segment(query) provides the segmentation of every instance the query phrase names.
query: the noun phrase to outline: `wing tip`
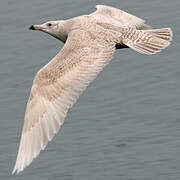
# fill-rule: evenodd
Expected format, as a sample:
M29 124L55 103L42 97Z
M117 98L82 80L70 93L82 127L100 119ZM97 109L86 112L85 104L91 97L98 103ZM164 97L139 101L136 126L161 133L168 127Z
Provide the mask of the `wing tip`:
M16 173L17 175L16 171L16 167L14 167L11 173L12 175Z
M17 163L14 167L12 172L11 173L12 175L16 175L20 173L20 172L24 170L25 167L20 167L22 168L17 167Z

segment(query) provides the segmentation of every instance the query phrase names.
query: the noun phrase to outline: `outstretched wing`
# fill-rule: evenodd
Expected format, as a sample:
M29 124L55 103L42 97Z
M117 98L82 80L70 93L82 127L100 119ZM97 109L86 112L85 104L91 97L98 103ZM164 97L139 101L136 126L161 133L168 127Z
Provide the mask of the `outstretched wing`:
M32 87L25 114L24 124L16 162L14 169L12 173L16 172L18 173L31 163L33 159L39 155L40 151L44 149L49 141L50 141L58 131L63 122L68 110L75 102L81 93L103 68L111 58L115 48L113 42L112 44L97 38L90 32L86 32L82 30L75 30L70 33L66 42L62 50L46 65L38 72L34 80Z
M102 5L96 5L97 10L93 13L92 14L96 15L103 16L111 18L111 20L109 19L110 22L108 23L113 24L121 27L124 26L132 27L134 26L138 29L151 29L151 26L147 25L146 25L144 20L135 16L124 11L113 7ZM105 21L108 21L108 19L106 18L104 18ZM99 17L101 20L102 22L103 18L101 17ZM104 22L106 23L108 22Z

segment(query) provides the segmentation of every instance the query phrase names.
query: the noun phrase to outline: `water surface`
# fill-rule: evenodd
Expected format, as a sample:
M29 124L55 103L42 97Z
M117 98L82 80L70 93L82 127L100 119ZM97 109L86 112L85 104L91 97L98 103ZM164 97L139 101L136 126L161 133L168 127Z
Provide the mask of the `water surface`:
M5 180L30 180L34 179L39 180L142 180L180 180L180 77L180 27L179 14L180 0L154 0L149 1L135 0L119 1L115 0L105 1L75 0L55 0L51 1L39 0L24 1L2 0L0 4L0 83L0 143L0 179ZM27 30L31 24L42 23L48 20L63 19L92 12L96 4L108 4L127 11L147 20L147 23L157 28L171 26L174 32L174 40L172 45L156 55L151 56L141 55L129 49L117 50L112 61L88 88L69 112L63 127L60 132L34 162L18 176L11 175L17 153L26 104L33 79L37 71L51 59L64 45L46 34Z

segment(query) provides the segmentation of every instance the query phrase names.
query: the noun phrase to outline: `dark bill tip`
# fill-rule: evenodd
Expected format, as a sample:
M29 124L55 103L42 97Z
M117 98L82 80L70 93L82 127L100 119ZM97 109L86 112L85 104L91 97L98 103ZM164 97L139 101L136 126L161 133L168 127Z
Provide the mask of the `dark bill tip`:
M31 30L35 30L34 25L33 25L28 28Z

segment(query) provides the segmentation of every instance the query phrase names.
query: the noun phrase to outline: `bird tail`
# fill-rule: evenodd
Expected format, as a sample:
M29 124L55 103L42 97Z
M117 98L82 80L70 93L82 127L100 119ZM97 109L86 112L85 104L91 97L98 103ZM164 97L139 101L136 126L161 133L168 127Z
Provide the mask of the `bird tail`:
M124 34L123 39L123 43L136 51L140 52L140 53L149 55L154 54L158 52L167 47L172 39L173 34L171 28L154 29L150 30L139 30L132 28L131 28Z

